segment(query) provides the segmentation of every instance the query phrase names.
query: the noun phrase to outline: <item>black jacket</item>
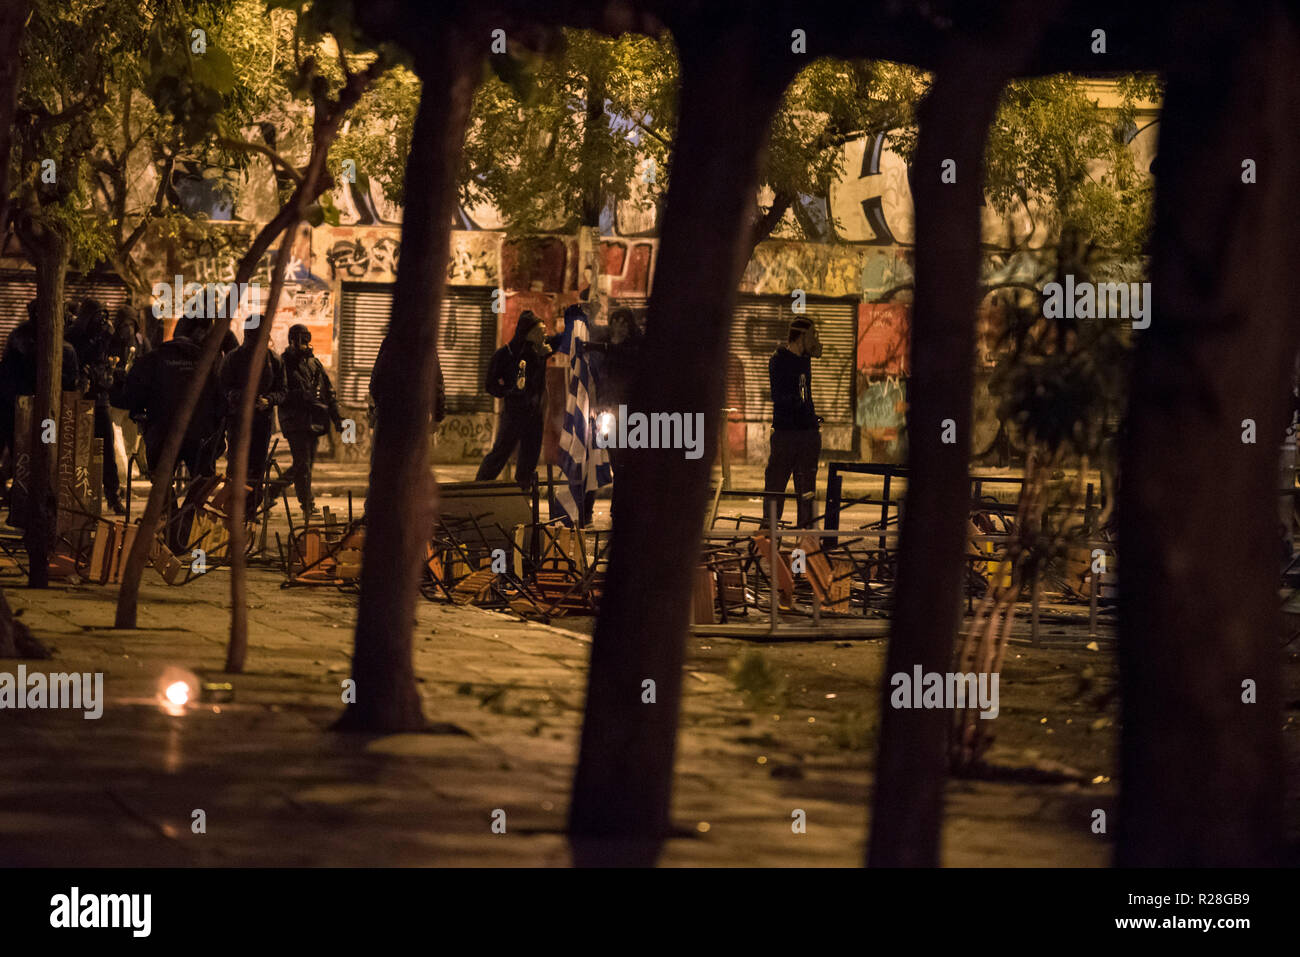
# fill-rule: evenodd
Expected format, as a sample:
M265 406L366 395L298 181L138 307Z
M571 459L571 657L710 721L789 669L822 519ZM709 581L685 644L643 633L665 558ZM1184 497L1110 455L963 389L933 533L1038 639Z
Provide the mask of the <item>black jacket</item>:
M779 347L769 360L769 373L773 411L773 427L781 431L816 429L819 425L811 393L811 358L806 355L797 355L783 347Z
M389 340L386 336L380 347L372 371L368 389L370 399L369 403L372 427L378 420L380 406L393 402L403 401L402 381L389 371L389 358L393 350L389 348ZM435 426L446 418L448 407L444 376L439 362L436 372L434 385L432 418Z
M20 395L34 395L36 391L37 367L36 342L36 331L34 323L29 319L22 322L10 332L0 362L0 397L12 419L12 405ZM74 347L65 340L63 344L61 383L63 391L74 391L77 386L79 363Z
M341 429L341 416L330 380L322 365L310 350L299 350L289 347L282 354L286 387L285 399L279 408L280 429L287 435L291 433L322 435L328 430L328 422L333 422L336 428Z
M246 384L250 363L254 355L254 340L251 336L243 345L228 354L222 363L220 374L220 385L226 401L226 413L231 416L237 416L243 391ZM267 400L269 407L261 410L255 408L254 417L269 420L275 407L283 403L287 389L283 360L273 352L268 350L258 383L257 396Z
M114 339L112 326L105 319L95 316L69 330L67 338L75 350L79 366L88 382L85 398L93 400L97 406L105 407L109 406L109 394L114 385L116 364L113 360L113 349Z
M202 346L199 342L183 337L166 341L157 349L137 359L126 378L122 389L121 404L129 410L132 419L145 422L143 432L147 450L154 448L166 438L172 419L197 371ZM219 430L222 414L222 405L217 374L215 368L207 379L186 432L186 444L208 441Z

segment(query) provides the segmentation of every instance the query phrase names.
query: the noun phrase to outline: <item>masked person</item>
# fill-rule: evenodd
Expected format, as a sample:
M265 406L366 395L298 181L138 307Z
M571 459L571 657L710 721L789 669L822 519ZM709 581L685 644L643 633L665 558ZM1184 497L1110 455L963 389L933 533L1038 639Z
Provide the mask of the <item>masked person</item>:
M36 390L38 361L36 328L37 302L34 298L27 303L27 318L12 330L6 340L3 352L0 356L0 458L7 450L10 454L6 477L12 474L14 467L13 456L15 452L15 419L19 396L35 396ZM61 391L75 391L79 384L79 363L74 347L65 339L62 347L61 374Z
M114 331L106 309L96 299L88 298L81 303L75 323L66 336L76 351L79 365L88 383L84 397L94 402L94 437L103 442L102 470L105 499L114 513L123 515L125 510L120 497L120 480L115 452L114 431L110 411L110 393L115 383L118 358L113 352Z
M545 337L542 320L526 309L521 315L509 343L496 351L490 360L485 383L486 391L504 401L493 447L484 458L476 474L476 481L496 480L517 446L515 480L525 492L532 487L535 471L541 451L544 423L543 415L546 386L546 359L561 336Z
M256 396L248 446L247 480L252 489L245 514L251 516L263 500L262 486L274 423L275 408L284 401L287 391L284 363L267 345L267 352L256 387ZM221 388L226 401L226 411L231 454L235 444L243 392L247 384L250 366L255 356L256 336L249 333L241 345L226 356L221 364L220 379ZM259 314L249 318L251 328L256 329L262 318Z
M315 509L311 483L317 446L320 436L326 433L331 422L341 431L342 420L330 379L310 347L311 337L309 330L303 324L296 324L289 329L289 345L282 355L285 379L285 397L279 408L280 427L290 447L293 463L286 476L293 481L297 498L305 520L309 520Z
M822 356L822 347L815 325L808 318L798 317L790 323L787 342L778 348L769 360L769 374L773 412L769 459L765 473L765 491L784 493L792 474L797 498L798 528L812 527L819 454L821 448L820 419L816 414L811 392L811 359ZM775 499L778 521L783 513L784 497Z
M180 406L192 380L197 374L202 347L203 327L199 320L183 316L178 322L173 338L135 360L125 380L120 401L128 409L133 420L141 424L147 462L152 473L156 468L176 411ZM217 373L214 368L206 380L179 449L177 463L184 463L193 477L214 475L214 459L209 452L220 422L222 411ZM154 481L170 481L170 476L152 475Z

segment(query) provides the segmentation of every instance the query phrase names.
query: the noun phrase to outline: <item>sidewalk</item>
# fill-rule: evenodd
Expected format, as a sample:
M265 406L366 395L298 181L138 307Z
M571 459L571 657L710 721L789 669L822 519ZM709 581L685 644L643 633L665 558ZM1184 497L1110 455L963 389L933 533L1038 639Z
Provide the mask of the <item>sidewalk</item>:
M222 569L179 589L146 578L138 632L112 631L114 589L60 586L41 593L5 583L7 599L56 656L50 662L26 662L29 671L103 671L106 702L102 719L88 722L79 711L0 710L0 865L564 865L570 860L562 832L577 746L589 645L585 636L472 608L419 603L414 662L432 732L371 738L331 733L326 727L341 712L340 687L348 673L355 599L332 589L279 589L279 576L258 569L249 574L251 647L246 674L233 676L233 703L195 706L180 718L164 715L155 702L163 669L174 665L214 675L224 662L228 577ZM856 866L861 862L885 645L881 640L783 644L761 648L762 658L788 686L783 703L750 707L726 674L732 660L757 646L724 639L690 640L673 817L689 836L668 842L663 865ZM950 784L944 862L964 866L1104 865L1110 838L1089 832L1091 808L1113 806L1114 729L1092 697L1112 680L1109 656L1069 649L1015 647L1004 670L998 751L1019 766L1079 764L1082 784L961 781ZM489 830L494 809L507 812L507 834ZM195 808L206 813L207 834L190 832ZM791 832L793 810L806 811L807 833ZM1095 671L1094 692L1079 683L1085 660Z

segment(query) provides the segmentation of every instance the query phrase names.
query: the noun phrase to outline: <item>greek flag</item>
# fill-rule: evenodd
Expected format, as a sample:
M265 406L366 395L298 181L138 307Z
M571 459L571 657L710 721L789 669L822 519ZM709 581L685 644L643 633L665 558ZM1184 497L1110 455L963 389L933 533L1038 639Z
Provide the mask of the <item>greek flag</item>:
M558 464L568 483L558 487L555 498L565 514L557 516L567 527L582 525L584 499L587 493L612 483L612 470L607 451L595 446L595 427L591 400L592 376L585 346L588 339L588 331L585 316L574 320L568 340L569 370L564 424L559 443Z

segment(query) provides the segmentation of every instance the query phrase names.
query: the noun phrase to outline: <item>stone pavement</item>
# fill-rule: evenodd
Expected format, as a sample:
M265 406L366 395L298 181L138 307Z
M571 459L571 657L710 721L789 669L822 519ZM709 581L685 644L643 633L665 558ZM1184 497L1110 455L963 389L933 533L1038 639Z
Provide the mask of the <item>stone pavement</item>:
M562 831L577 746L589 645L586 636L477 609L420 602L414 657L430 733L364 737L326 730L341 710L341 681L348 676L354 597L330 588L280 590L278 574L256 568L250 575L251 646L246 674L233 676L233 702L195 705L178 717L162 713L157 698L164 669L176 666L214 677L224 663L228 576L218 568L186 587L170 588L150 576L142 592L140 630L112 630L114 589L85 585L30 591L6 582L7 599L55 654L52 662L26 661L29 671L104 671L106 704L100 720L85 720L80 711L0 710L0 863L14 865L564 865L570 857ZM731 662L756 646L723 639L691 639L673 811L684 836L667 842L663 865L856 866L861 860L884 648L881 640L781 644L763 648L762 657L786 688L770 699L742 694L727 675ZM999 742L1016 764L1084 762L1082 783L1046 784L1025 780L953 782L949 790L945 861L952 865L1104 865L1110 838L1089 832L1091 808L1112 806L1113 728L1090 699L1075 662L1081 653L1097 664L1096 686L1108 682L1109 657L1091 651L1016 648L1004 671ZM491 833L493 810L507 812L507 834ZM806 811L807 833L792 833L793 810ZM206 834L193 834L194 810L206 812Z

